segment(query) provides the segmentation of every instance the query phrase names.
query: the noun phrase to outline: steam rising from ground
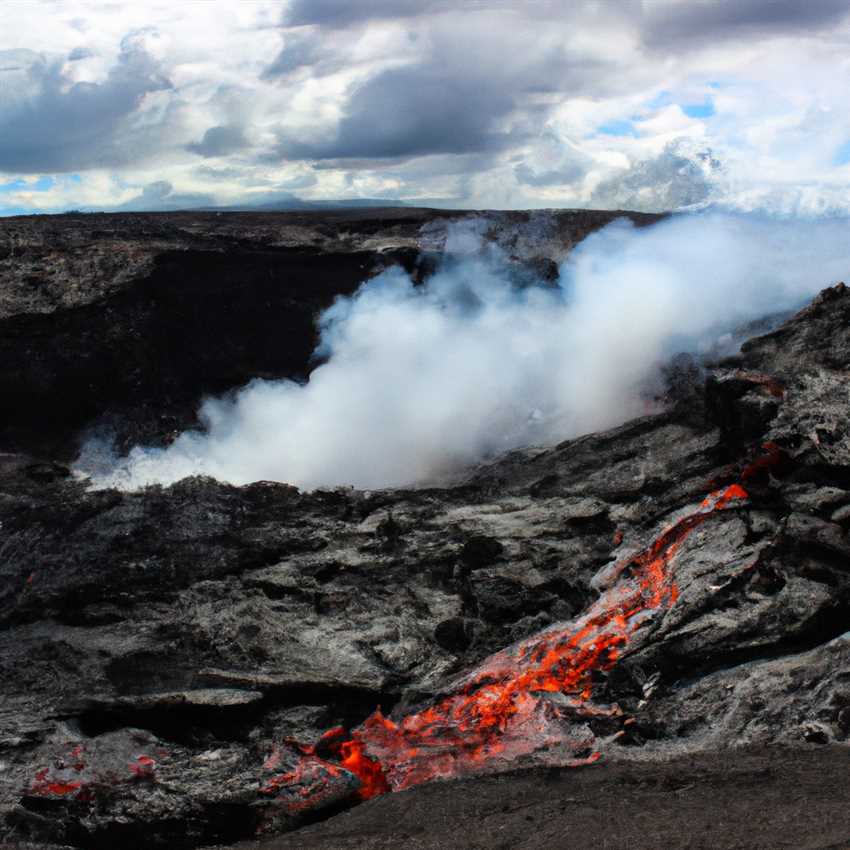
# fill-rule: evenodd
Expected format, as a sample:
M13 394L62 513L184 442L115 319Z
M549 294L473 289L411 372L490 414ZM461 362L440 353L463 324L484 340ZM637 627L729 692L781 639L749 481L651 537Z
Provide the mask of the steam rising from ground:
M168 449L134 448L126 458L110 456L102 442L89 441L77 465L99 487L136 488L200 473L238 484L262 479L285 481L304 487L350 484L367 489L426 481L456 467L520 445L549 443L616 424L647 410L642 395L664 357L677 351L705 349L734 324L792 307L850 273L850 225L842 221L791 223L736 217L677 217L644 230L620 221L585 239L562 266L560 284L519 284L510 263L494 248L483 248L475 221L451 234L443 267L422 286L415 286L401 269L392 269L365 283L353 297L340 299L321 317L321 354L329 359L313 372L308 383L255 380L230 398L206 400L199 414L205 430L183 433Z

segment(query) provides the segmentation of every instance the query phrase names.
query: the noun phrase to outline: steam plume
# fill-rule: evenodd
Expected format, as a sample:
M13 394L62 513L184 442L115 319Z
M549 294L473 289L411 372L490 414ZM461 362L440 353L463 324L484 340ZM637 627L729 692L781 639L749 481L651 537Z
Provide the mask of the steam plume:
M238 484L262 479L285 481L307 488L344 484L371 488L424 482L448 470L521 445L553 442L618 423L646 410L640 394L664 357L677 351L704 349L735 324L796 306L823 287L850 274L850 228L846 221L780 222L737 216L682 216L642 230L618 221L584 240L561 267L560 285L518 285L507 261L493 248L482 248L472 225L453 233L443 265L424 285L416 286L401 269L391 269L364 284L353 297L340 299L321 317L321 354L328 358L306 382L255 380L229 398L205 400L199 414L205 430L184 433L168 449L134 448L126 458L104 457L102 444L88 443L77 468L91 475L94 486L132 489L200 473Z

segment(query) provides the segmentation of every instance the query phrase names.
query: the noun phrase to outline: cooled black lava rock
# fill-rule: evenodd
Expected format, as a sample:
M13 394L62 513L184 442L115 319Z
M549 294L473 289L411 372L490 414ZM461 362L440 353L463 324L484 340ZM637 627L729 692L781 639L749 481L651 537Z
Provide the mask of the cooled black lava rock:
M474 635L474 626L469 619L461 617L452 617L439 623L434 630L434 637L436 641L442 648L452 652L464 651L468 648Z
M236 487L200 477L136 493L90 492L54 457L25 452L11 425L0 461L0 811L10 835L88 847L190 847L288 829L356 802L357 783L346 770L331 774L305 749L334 727L353 728L379 706L387 716L442 693L458 674L518 639L577 615L596 599L613 564L626 564L716 488L742 481L750 495L744 504L706 519L675 551L676 604L651 620L613 669L593 679L598 696L620 704L622 736L599 743L605 760L660 762L672 755L744 745L846 746L850 732L850 542L850 291L839 286L677 395L668 411L543 450L517 451L472 471L455 487L363 493L346 489L307 494L275 482ZM139 316L135 299L151 297L137 277L71 304L34 302L30 314L13 316L21 340L35 327L32 372L19 390L21 428L72 359L59 353L64 339L94 358L101 342L83 333L99 311L127 345ZM80 405L142 422L158 396L136 403L101 386ZM148 217L166 243L192 220ZM139 336L139 386L153 387L148 369L159 368ZM162 290L162 303L177 304L173 278ZM48 435L61 443L67 436L60 423ZM229 231L235 251L245 249L237 230Z
M165 443L193 424L202 397L223 393L256 378L304 378L316 364L311 358L317 342L315 317L338 296L352 294L367 278L392 265L399 265L420 281L433 271L451 222L467 218L471 213L399 208L308 213L206 213L96 214L7 218L0 222L0 396L4 401L0 445L71 459L75 457L80 427L98 424L107 427L123 451L138 443ZM475 213L490 225L486 238L501 245L520 279L536 277L542 263L550 277L573 244L621 215L640 225L659 220L657 215L577 210L522 213Z
M497 539L481 535L475 535L465 542L460 553L460 562L469 569L473 570L484 567L496 560L503 554L504 547Z

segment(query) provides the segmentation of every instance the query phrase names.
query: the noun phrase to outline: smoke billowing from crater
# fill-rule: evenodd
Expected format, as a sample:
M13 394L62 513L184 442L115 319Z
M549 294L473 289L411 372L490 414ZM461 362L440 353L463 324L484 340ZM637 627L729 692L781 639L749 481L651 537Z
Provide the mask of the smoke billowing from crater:
M483 247L475 223L452 233L442 267L424 284L417 287L401 269L390 269L364 284L352 298L340 298L321 318L320 355L326 358L306 382L255 380L229 398L205 400L199 414L205 430L186 432L166 449L135 447L126 458L113 457L102 442L89 441L77 465L97 486L133 489L152 483L167 484L198 473L239 484L261 479L285 481L306 488L345 484L368 488L414 484L519 445L550 443L616 424L647 410L646 392L664 358L678 350L703 350L736 324L770 313L793 308L825 286L850 275L850 226L846 221L780 222L737 216L683 216L641 230L619 221L585 239L562 266L559 285L518 283L511 263L493 247Z

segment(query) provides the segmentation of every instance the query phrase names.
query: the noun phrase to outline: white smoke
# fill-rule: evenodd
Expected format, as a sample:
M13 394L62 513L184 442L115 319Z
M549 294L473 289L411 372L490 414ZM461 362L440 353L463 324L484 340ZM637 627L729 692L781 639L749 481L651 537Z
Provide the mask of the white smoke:
M644 230L618 221L584 240L561 267L560 284L517 285L504 256L481 246L473 229L454 233L442 268L419 287L400 269L391 269L364 284L353 297L339 299L321 318L321 354L328 358L305 382L255 380L229 398L206 400L199 414L205 430L185 432L167 449L135 447L126 458L103 457L103 444L89 443L77 465L96 486L135 489L151 483L167 484L199 473L237 484L263 479L289 482L305 488L347 484L368 488L411 484L519 445L549 443L616 424L646 410L640 391L651 380L663 358L678 350L704 348L736 323L797 306L825 286L850 276L850 226L846 221L782 222L718 215L676 217Z

